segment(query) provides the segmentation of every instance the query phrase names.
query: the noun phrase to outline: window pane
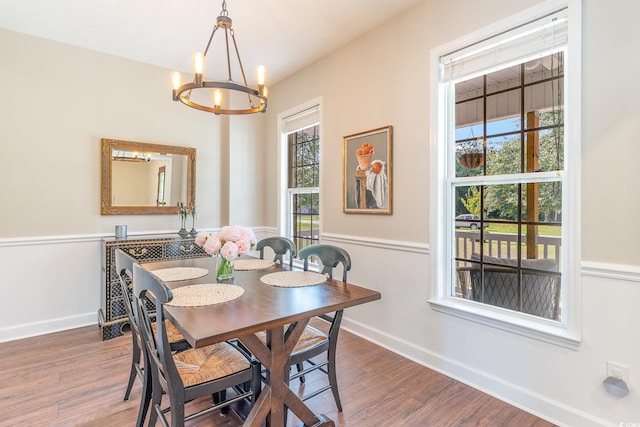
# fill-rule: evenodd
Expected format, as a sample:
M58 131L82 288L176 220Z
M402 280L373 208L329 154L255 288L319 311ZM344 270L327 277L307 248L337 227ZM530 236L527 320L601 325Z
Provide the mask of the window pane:
M494 95L487 96L486 103L487 136L520 130L521 126L521 114L520 89L504 91Z
M564 159L564 97L563 92L564 82L563 53L559 52L541 58L464 81L455 84L456 100L456 128L455 132L456 176L498 175L524 172L562 170ZM488 139L485 153L478 142L483 136ZM526 76L522 82L520 75Z
M311 244L319 243L319 193L311 193L295 194L292 194L292 201L293 211L292 209L293 227L292 239L296 244L298 250Z
M456 187L456 198L460 200L456 207L454 246L455 250L455 272L451 292L455 296L555 320L560 320L560 294L562 234L561 211L561 196L562 190L560 182L535 183Z
M289 154L288 163L289 171L288 184L289 188L288 213L288 226L287 237L291 238L299 249L309 245L319 243L319 194L318 190L319 184L319 125L313 125L292 133L288 135Z
M513 174L522 172L522 150L520 136L520 132L519 134L492 138L488 139L487 144L486 174L490 175Z
M543 129L538 132L539 158L539 169L543 171L564 170L564 125L562 122L554 123L554 116L558 117L563 115L564 111L550 112L541 114L539 118L539 126Z
M288 136L289 148L289 188L298 188L315 187L319 186L319 126L316 125L293 133Z

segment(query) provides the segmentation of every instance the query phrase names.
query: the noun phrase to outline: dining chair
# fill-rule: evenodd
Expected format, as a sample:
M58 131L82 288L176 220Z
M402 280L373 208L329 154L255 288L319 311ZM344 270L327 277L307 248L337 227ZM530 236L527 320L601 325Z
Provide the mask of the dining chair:
M270 237L260 240L256 245L255 250L260 251L260 259L264 259L264 249L269 246L273 251L275 255L273 261L284 264L284 255L289 251L289 266L293 267L293 260L297 253L297 249L295 243L291 240L285 237L275 236L277 237Z
M220 409L224 409L233 403L246 399L254 403L261 389L260 367L250 356L228 342L222 342L199 348L191 348L174 354L169 344L167 330L165 323L164 305L174 298L171 290L139 265L135 263L133 287L135 313L140 326L142 339L152 375L152 409L149 419L149 426L154 426L159 417L163 426L182 427L185 422ZM211 406L186 415L185 404L197 398L212 395L213 401ZM153 315L146 301L153 302L157 327L157 335L152 331ZM164 410L160 407L164 393L169 397L169 406ZM164 414L171 410L171 424L168 423ZM227 389L232 389L236 392L227 398Z
M330 324L328 333L323 332L316 328L308 325L305 329L294 348L289 359L289 367L296 365L298 371L289 377L289 381L299 378L301 382L305 382L304 375L313 371L319 370L328 376L329 384L304 395L301 400L308 400L327 390L331 389L338 411L343 412L338 389L335 360L338 335L343 314L343 309L333 313L329 313L317 316ZM342 281L347 282L347 273L351 268L351 260L349 255L344 249L331 245L318 244L308 246L300 250L298 257L304 261L304 270L307 271L309 267L309 259L314 256L322 263L322 274L326 274L329 278L333 278L333 269L342 263ZM314 361L310 359L326 353L326 360ZM256 335L262 340L266 342L266 334L260 333ZM309 367L304 368L305 361Z
M142 426L147 414L151 396L149 387L151 386L150 377L150 372L145 372L146 361L142 365L141 360L143 354L140 328L134 313L134 309L132 299L130 295L131 289L133 265L136 260L128 255L121 249L115 249L115 265L120 285L124 309L128 319L132 340L132 356L129 379L125 393L124 400L128 400L136 377L139 377L143 385L141 400L138 416L137 426ZM165 326L172 351L180 351L189 347L183 336L169 320L165 320ZM157 328L156 323L153 321L152 326L155 334Z

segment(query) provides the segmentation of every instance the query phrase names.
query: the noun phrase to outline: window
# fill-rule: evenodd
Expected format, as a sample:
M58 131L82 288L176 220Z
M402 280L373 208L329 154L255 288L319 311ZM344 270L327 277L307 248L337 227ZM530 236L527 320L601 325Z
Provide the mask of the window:
M493 319L487 323L504 326L511 323L548 334L575 338L575 331L570 331L571 289L568 257L576 239L573 228L568 229L564 223L575 214L571 210L573 198L567 190L575 185L567 172L569 162L577 162L576 151L580 140L568 138L567 89L570 79L566 59L568 55L569 9L552 2L556 10L530 10L528 14L521 14L510 28L478 36L478 42L449 46L436 50L432 57L439 71L435 89L439 93L436 129L439 136L434 159L441 159L444 167L436 165L438 187L432 193L437 215L446 226L436 233L435 278L438 288L433 302L471 313L474 318Z
M286 143L286 201L285 212L286 236L293 240L299 250L309 245L319 243L320 229L320 194L319 190L320 158L320 139L319 106L316 105L283 118L283 133Z
M163 166L158 169L158 183L156 206L162 206L166 205L165 194L165 186L166 170L166 166Z

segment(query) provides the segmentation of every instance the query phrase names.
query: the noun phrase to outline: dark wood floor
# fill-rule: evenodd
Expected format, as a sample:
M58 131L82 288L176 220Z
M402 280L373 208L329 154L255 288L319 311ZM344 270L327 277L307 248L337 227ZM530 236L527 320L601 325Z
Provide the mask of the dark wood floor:
M135 422L141 387L136 383L129 401L122 401L129 372L130 354L130 335L102 342L98 326L82 328L0 344L0 426L14 426L132 426ZM342 330L338 350L338 370L340 389L344 412L337 413L329 390L307 402L315 412L325 414L341 426L357 427L390 426L551 426L553 425L463 384L399 356L352 334ZM241 422L235 414L223 415L218 413L192 421L190 426L238 426ZM312 387L315 381L324 380L324 375L308 378L307 387ZM301 423L294 417L289 417L289 425L296 426Z

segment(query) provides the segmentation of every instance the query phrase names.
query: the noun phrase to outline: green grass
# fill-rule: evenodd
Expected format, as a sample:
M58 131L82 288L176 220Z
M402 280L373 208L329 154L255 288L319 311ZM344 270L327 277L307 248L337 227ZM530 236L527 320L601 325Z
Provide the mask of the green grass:
M490 224L485 230L490 232L501 233L506 233L517 234L517 224ZM538 225L538 235L555 236L561 236L562 230L561 226ZM523 233L526 233L526 228L527 227L523 226Z
M309 219L300 219L296 222L298 227L298 231L306 231L311 229L311 224L313 220L314 229L319 229L319 217L318 215L314 215Z

